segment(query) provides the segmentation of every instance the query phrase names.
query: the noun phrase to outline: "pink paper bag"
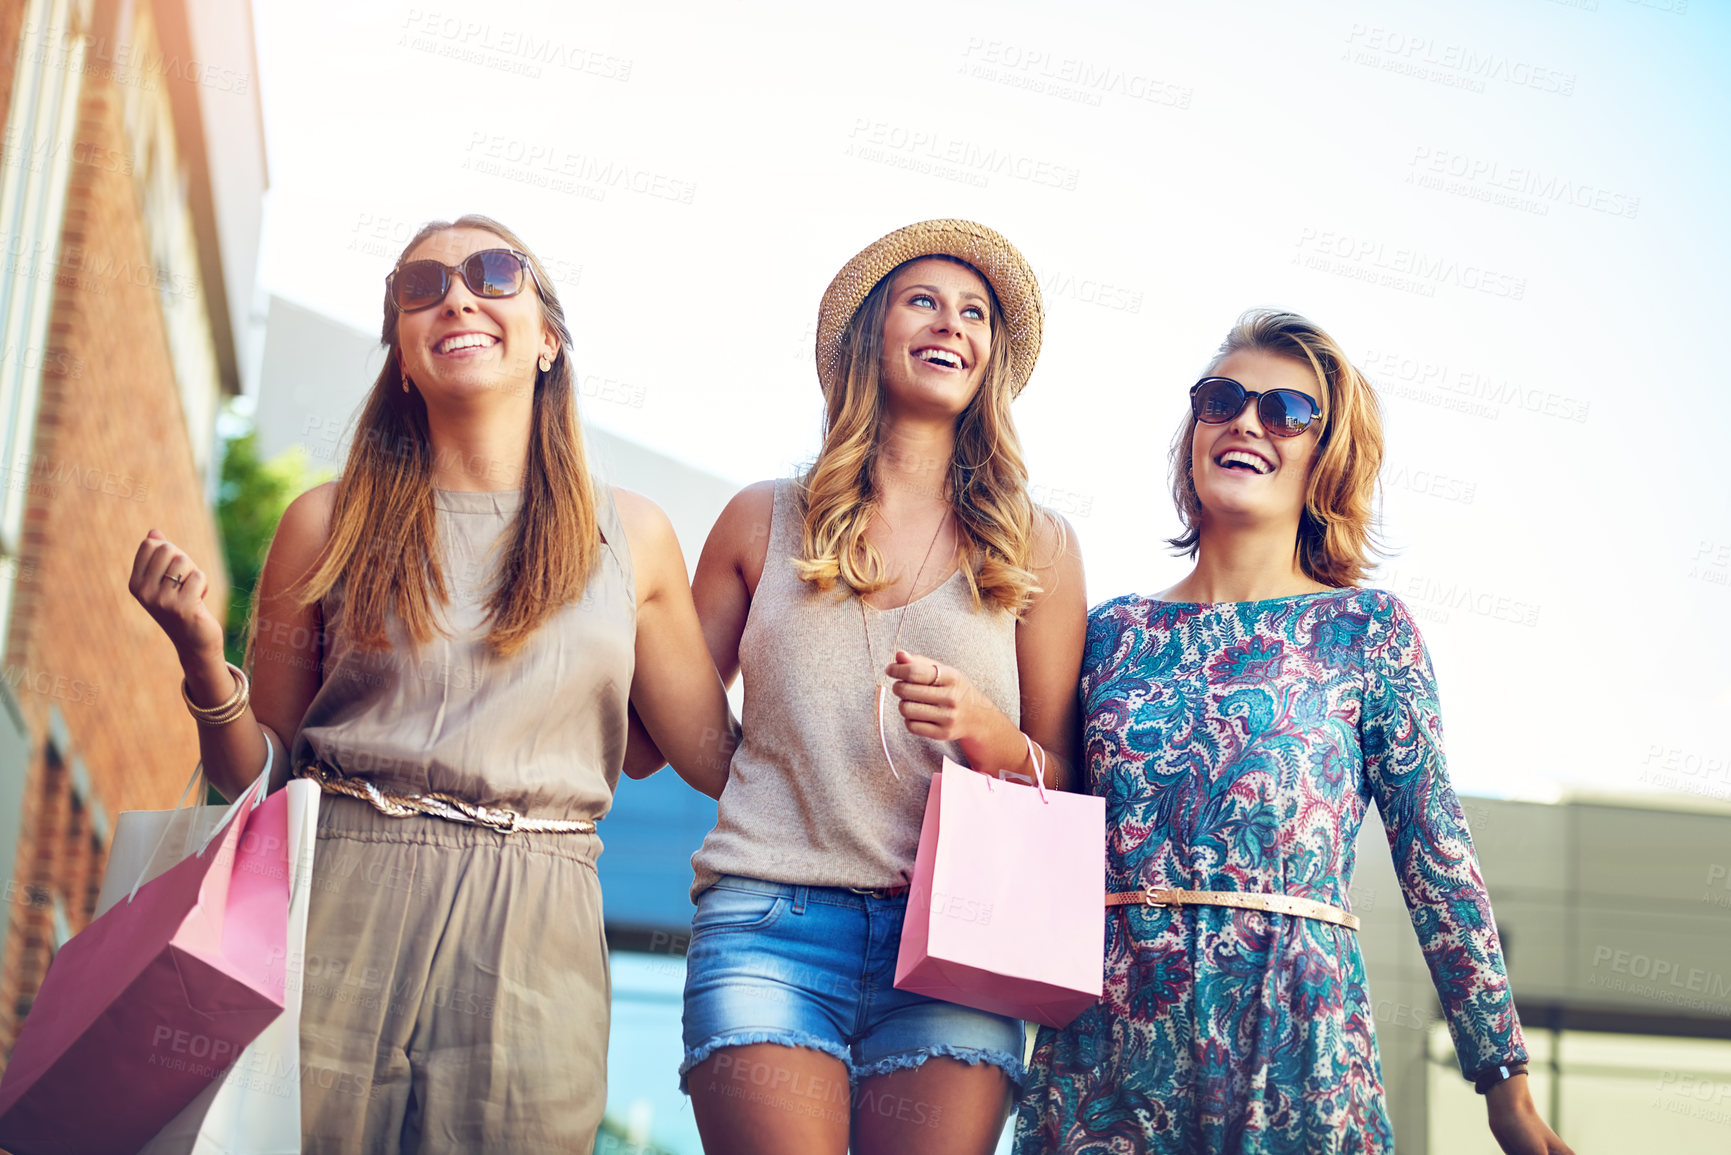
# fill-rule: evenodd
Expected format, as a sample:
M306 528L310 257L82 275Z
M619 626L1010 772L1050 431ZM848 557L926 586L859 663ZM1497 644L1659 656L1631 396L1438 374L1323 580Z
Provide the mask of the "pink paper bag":
M1056 1027L1066 1025L1102 995L1104 943L1105 799L996 780L945 759L943 771L932 778L896 968L895 988Z
M289 889L286 798L281 791L254 806L251 790L235 803L235 815L202 853L185 859L97 918L58 952L27 1017L0 1085L0 1145L16 1154L136 1152L226 1068L283 1010Z

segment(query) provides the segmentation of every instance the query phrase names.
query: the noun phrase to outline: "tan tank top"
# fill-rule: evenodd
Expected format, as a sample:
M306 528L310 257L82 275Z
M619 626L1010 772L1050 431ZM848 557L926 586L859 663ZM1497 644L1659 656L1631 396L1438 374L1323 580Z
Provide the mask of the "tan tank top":
M395 617L387 622L388 650L367 652L354 646L344 629L341 585L321 602L325 625L323 678L294 744L294 766L320 759L348 774L367 777L389 788L441 792L539 817L598 819L608 811L625 752L627 701L634 671L635 597L630 556L610 488L597 483L598 519L605 546L582 599L549 618L516 655L501 660L485 646L485 605L496 557L519 506L519 492L434 491L437 532L450 601L441 611L445 630L423 646L413 648Z
M884 732L901 778L893 777L880 742L874 701L878 675L893 659L892 645L903 610L864 608L872 639L869 659L859 598L821 592L796 576L792 563L800 548L800 511L794 482L777 482L767 556L741 638L739 656L744 685L743 732L718 809L717 823L693 858L693 900L723 873L805 885L883 887L905 883L913 867L929 784L945 756L964 763L959 745L908 734L892 695L885 695ZM975 606L960 570L909 605L898 648L930 657L961 672L1013 722L1019 723L1019 688L1014 617L999 609Z

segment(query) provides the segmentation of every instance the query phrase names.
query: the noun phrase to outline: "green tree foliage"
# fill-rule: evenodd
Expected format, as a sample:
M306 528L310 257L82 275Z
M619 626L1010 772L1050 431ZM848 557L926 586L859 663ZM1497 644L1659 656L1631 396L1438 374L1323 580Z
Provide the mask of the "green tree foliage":
M296 447L266 462L259 457L255 432L249 431L228 441L221 471L217 515L230 582L230 594L225 621L225 649L228 660L242 666L253 596L275 528L288 504L301 493L326 479L326 475L310 468L305 453Z

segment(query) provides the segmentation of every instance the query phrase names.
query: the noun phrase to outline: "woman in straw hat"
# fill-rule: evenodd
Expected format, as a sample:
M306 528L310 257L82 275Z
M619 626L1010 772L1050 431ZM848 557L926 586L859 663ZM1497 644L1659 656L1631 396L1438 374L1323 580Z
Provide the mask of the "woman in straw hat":
M1081 563L1067 525L1032 503L1009 405L1026 384L1041 345L1042 307L1035 279L1020 253L992 229L944 219L906 227L875 242L845 265L822 298L816 360L826 403L823 448L802 477L748 487L722 513L703 550L693 586L710 651L724 679L746 678L745 723L715 827L694 857L696 911L687 963L682 1077L709 1153L986 1152L995 1145L1022 1068L1023 1034L1018 1021L893 989L895 960L930 777L946 755L978 771L1069 780L1085 609Z
M564 312L541 265L514 233L482 216L425 226L408 244L387 282L382 337L389 356L367 396L342 477L300 496L282 516L261 578L251 653L254 682L223 660L223 627L204 602L206 577L185 553L153 530L136 555L130 589L177 647L209 781L232 797L271 764L279 786L291 768L324 786L306 939L300 1083L307 1151L589 1151L603 1114L609 1006L595 823L608 811L626 747L627 699L683 776L713 795L725 779L729 718L723 688L706 658L677 543L665 514L645 499L592 481L582 452Z
M1534 1155L1568 1151L1535 1113L1524 1077L1525 1050L1485 886L1443 761L1435 682L1415 621L1394 595L1360 586L1370 566L1373 501L1383 442L1375 395L1335 341L1305 318L1283 312L1246 313L1191 393L1191 407L1172 445L1173 489L1184 531L1172 544L1197 559L1192 573L1161 595L1116 597L1091 611L1082 686L1087 787L1109 800L1105 999L1062 1030L1041 1029L1016 1135L1019 1155L1112 1151L1286 1153L1393 1152L1355 917L1347 910L1357 832L1371 804L1381 810L1399 878L1464 1072L1488 1098L1491 1129L1506 1151Z

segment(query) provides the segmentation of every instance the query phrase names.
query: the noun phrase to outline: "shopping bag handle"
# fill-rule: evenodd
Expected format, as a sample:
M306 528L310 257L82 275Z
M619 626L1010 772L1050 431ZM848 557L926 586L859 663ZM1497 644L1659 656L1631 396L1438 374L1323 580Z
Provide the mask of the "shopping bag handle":
M1047 805L1051 804L1044 785L1046 762L1044 750L1023 732L1022 736L1028 748L1029 758L1035 769L1035 776L1031 784L1037 788L1041 802ZM1001 769L998 775L1000 779L1017 781L1027 784L1029 778L1025 775Z
M1032 740L1025 732L1023 736L1028 747L1030 759L1034 763L1036 774L1035 783L1042 804L1050 804L1044 783L1044 779L1046 768L1046 756L1043 748Z
M1013 781L1024 784L1034 785L1037 789L1041 802L1047 805L1051 804L1044 783L1046 761L1043 749L1025 733L1021 735L1028 747L1029 759L1035 769L1035 776L1031 781L1027 775L1008 770L1000 770L996 776L1000 780ZM990 790L993 776L987 775L988 787Z
M266 792L258 789L261 783L268 785L275 751L267 739L267 757L261 775L228 808L193 856L200 857L234 817L243 802L251 798L251 807L255 808L263 801ZM156 843L147 857L127 896L128 904L134 899L172 824L165 823ZM197 766L175 806L176 811L181 809L193 787L203 777L202 760Z

